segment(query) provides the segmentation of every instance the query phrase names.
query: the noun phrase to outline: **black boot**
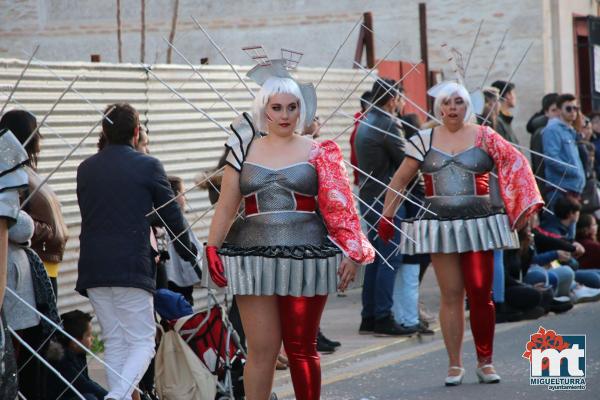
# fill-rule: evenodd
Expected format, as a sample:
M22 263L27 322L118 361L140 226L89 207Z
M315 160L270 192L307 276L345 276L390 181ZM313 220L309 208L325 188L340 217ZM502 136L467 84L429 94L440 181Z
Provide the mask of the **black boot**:
M336 348L341 346L341 344L339 341L335 341L328 339L330 338L325 337L321 330L319 330L317 339L319 340L319 339L333 347Z
M372 334L374 329L375 322L375 318L374 317L370 317L364 318L363 316L359 329L359 334L363 335L368 334Z
M505 303L495 303L496 319L496 323L513 322L519 321L524 318L524 314L520 311L513 308L509 306Z
M396 322L392 314L387 316L383 318L375 320L375 325L374 332L376 336L411 336L417 333L417 327L404 327Z
M328 354L333 353L336 349L332 346L323 340L323 336L321 335L317 335L317 351L324 354Z

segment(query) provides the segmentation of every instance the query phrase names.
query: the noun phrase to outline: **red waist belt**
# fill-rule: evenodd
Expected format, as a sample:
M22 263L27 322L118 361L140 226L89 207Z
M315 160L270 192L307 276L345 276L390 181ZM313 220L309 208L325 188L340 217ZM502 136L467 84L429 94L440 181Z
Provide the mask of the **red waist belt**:
M316 211L317 207L317 203L314 196L307 196L297 193L293 193L294 197L296 201L296 206L295 210L282 210L285 211L297 211L312 212ZM248 215L259 214L257 198L256 194L252 194L244 197L245 209L245 214Z
M475 195L479 195L481 196L489 194L489 173L484 173L482 174L475 174ZM431 174L423 174L425 190L425 197L431 197L436 196L433 183L433 178Z

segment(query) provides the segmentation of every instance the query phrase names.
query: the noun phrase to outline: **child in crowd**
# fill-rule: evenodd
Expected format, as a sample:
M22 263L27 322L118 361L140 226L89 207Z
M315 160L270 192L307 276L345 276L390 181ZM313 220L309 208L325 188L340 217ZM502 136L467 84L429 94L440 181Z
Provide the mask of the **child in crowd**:
M63 377L68 381L88 400L102 400L109 392L90 378L88 374L86 352L75 342L64 335L59 334L57 343L51 346L48 353L48 359ZM92 344L92 318L90 314L77 310L61 314L64 330L89 350ZM48 398L70 400L79 399L75 392L69 388L57 377L53 374L49 374L48 381Z

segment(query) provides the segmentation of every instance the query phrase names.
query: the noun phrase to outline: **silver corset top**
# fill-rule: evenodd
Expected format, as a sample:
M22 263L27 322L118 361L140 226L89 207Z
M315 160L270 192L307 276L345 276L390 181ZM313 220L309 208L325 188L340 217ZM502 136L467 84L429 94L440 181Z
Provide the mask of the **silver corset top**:
M448 154L432 146L425 156L421 168L425 178L426 194L425 199L431 209L441 218L463 218L478 217L491 214L500 211L491 202L490 194L494 189L491 184L489 172L494 168L493 160L483 149L474 146L455 155Z
M309 162L303 162L291 165L283 168L273 169L249 162L244 162L240 177L240 186L241 194L245 197L252 194L256 195L257 204L259 212L288 211L292 211L296 209L296 201L294 197L294 193L313 197L317 195L318 191L318 180L315 168Z
M273 169L245 161L240 174L240 190L243 197L255 196L257 212L251 214L247 210L245 219L238 224L238 229L226 240L230 243L241 247L264 246L280 246L321 245L326 241L327 232L321 217L315 212L297 211L296 193L308 197L315 197L318 193L318 177L315 168L308 162L297 163L283 168Z

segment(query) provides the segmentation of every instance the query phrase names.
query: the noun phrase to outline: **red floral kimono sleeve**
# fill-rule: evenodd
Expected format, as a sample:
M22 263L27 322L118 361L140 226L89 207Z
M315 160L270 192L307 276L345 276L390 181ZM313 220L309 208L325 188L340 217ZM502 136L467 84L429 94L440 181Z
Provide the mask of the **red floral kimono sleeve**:
M544 203L529 163L525 156L510 143L489 127L482 127L478 136L478 146L483 147L493 160L498 173L498 181L500 192L511 227L515 229L518 222L527 219L542 208Z
M331 240L350 258L357 263L366 264L373 262L375 255L374 249L362 231L360 222L344 163L342 152L337 144L331 140L327 140L318 145L313 151L311 162L316 169L318 177L318 206Z

